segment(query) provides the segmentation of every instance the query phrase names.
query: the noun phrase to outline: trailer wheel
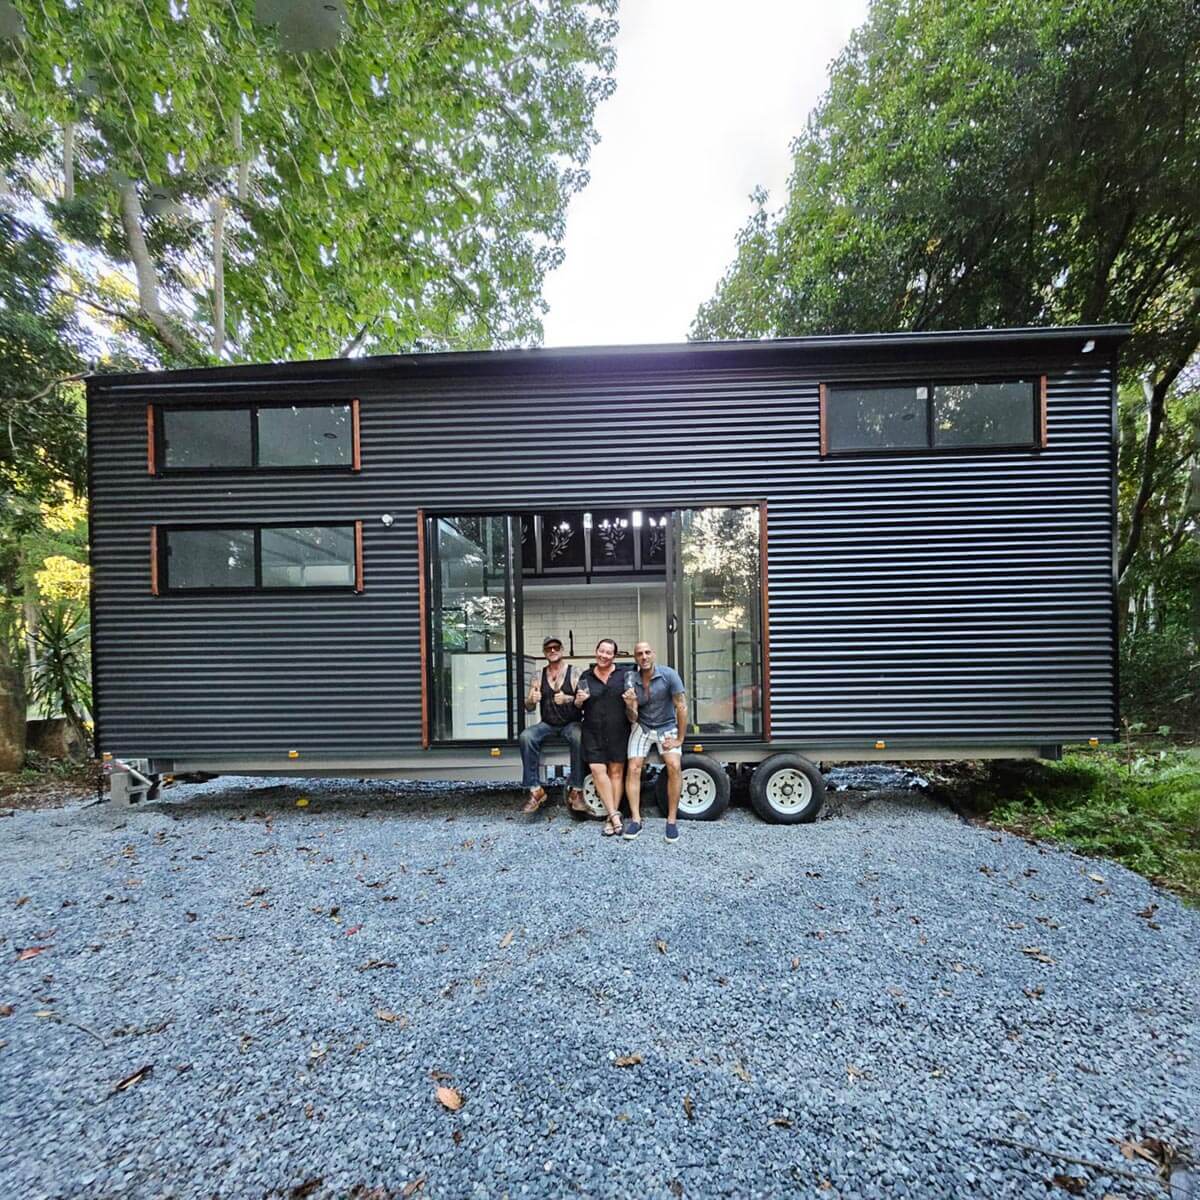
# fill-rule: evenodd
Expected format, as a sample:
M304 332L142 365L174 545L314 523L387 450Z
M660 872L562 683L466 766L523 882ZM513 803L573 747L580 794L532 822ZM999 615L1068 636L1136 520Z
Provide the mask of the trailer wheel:
M682 780L678 815L680 819L709 821L718 819L726 810L730 802L731 786L730 778L720 763L707 754L682 754L681 770ZM665 765L658 773L654 788L655 802L660 813L665 817L668 812L668 775Z
M765 759L755 770L750 782L750 802L756 813L767 822L782 824L806 823L815 820L824 802L825 790L823 778L814 764L799 754L781 753Z
M583 801L591 816L600 819L606 818L606 811L604 805L596 789L595 784L589 771L585 776L583 788Z

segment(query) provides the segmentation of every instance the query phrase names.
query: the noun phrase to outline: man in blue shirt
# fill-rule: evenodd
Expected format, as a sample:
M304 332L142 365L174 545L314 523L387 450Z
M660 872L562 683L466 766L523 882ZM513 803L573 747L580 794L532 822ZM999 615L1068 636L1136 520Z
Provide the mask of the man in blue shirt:
M624 840L634 840L641 833L640 796L641 771L650 748L657 744L667 773L668 797L668 817L664 834L669 844L678 841L677 813L681 790L682 733L686 731L687 717L686 695L682 679L673 668L657 665L653 648L647 641L639 641L633 650L638 669L628 674L623 696L632 728L627 751L626 792L632 817L623 828Z

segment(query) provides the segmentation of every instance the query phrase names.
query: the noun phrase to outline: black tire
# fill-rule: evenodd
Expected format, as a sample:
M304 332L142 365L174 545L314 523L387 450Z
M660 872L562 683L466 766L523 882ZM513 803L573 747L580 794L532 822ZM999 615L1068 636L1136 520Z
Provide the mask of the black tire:
M793 753L780 753L766 759L755 769L750 782L750 802L756 813L768 823L795 824L812 822L820 812L825 799L825 784L820 772L814 764L801 755Z
M709 755L684 753L682 757L683 786L678 815L681 820L716 820L727 810L730 801L731 781L723 766ZM656 807L663 816L668 815L668 773L665 766L658 773L654 789Z

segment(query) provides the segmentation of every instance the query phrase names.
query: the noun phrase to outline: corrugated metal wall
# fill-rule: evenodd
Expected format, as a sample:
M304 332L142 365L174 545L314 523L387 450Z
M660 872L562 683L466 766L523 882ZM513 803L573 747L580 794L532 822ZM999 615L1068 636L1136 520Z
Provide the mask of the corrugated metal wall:
M169 395L95 381L90 389L96 669L101 748L120 756L282 755L295 746L313 755L386 757L421 745L415 510L546 507L551 480L554 507L690 505L765 498L769 505L770 643L773 739L785 743L1049 744L1114 733L1113 518L1113 360L1107 352L1069 358L1061 345L1038 348L888 353L751 356L737 366L608 359L603 372L569 364L547 371L419 378L397 367L344 382L294 381L246 388L244 371L175 387L169 399L230 398L221 385L237 379L239 396L361 399L363 468L360 476L263 474L149 477L146 467L146 402ZM1048 447L1043 451L820 459L818 451L818 381L980 373L986 370L1048 373ZM149 590L150 525L294 521L299 524L365 521L365 593L151 597Z

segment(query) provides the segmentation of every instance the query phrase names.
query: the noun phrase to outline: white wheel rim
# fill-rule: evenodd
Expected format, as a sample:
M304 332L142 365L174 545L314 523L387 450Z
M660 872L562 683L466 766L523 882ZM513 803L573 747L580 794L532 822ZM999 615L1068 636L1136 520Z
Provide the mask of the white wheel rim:
M606 814L605 807L595 787L594 779L589 775L585 778L583 790L583 802L593 816L603 818Z
M781 814L792 814L807 807L811 801L813 793L812 783L803 772L792 768L781 768L771 773L765 784L765 796L770 807Z
M681 771L681 794L678 808L681 812L695 815L704 812L717 800L717 786L711 775L701 768L691 767Z

